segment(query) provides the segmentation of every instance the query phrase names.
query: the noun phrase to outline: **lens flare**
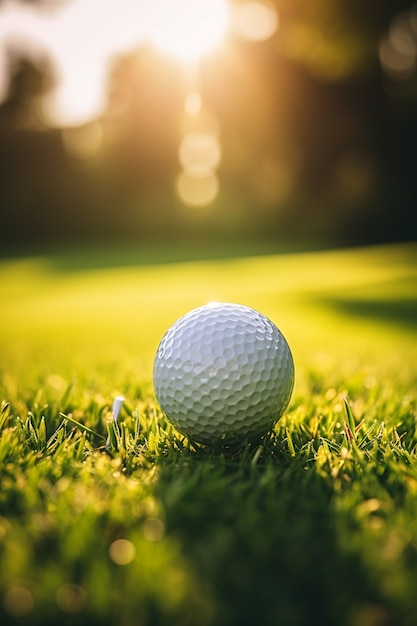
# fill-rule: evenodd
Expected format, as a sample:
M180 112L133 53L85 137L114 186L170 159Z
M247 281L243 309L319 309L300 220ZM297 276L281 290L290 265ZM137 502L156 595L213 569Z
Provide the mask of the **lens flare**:
M110 545L109 550L109 554L112 561L118 565L127 565L133 561L136 555L136 550L134 545L129 541L125 539L117 539Z
M75 614L79 613L84 609L87 602L87 594L84 588L76 584L68 583L61 586L58 590L56 596L56 600L59 607L64 613L71 614Z
M382 67L386 75L396 80L402 80L410 78L417 72L417 32L414 26L415 12L404 12L397 15L392 21L388 32L382 39L379 46L379 59Z
M18 585L13 585L6 591L3 602L6 612L14 618L22 618L28 615L34 609L34 599L32 593L25 587Z
M187 205L193 207L202 207L212 203L218 194L219 188L219 183L217 175L212 171L200 176L196 176L185 170L180 173L177 182L177 192L182 202Z
M191 133L185 136L180 145L179 150L179 159L181 164L184 169L196 175L203 175L213 170L219 165L221 157L221 151L219 142L216 136L206 133Z
M264 41L272 37L275 33L278 27L278 15L274 6L269 2L254 2L246 2L235 8L235 27L238 34L245 39L256 42L260 41Z

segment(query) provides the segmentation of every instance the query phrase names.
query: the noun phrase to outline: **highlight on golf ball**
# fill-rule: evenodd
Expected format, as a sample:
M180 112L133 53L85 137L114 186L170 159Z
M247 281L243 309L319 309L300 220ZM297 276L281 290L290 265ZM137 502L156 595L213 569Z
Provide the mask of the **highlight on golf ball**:
M294 364L290 349L283 335L273 322L261 313L246 306L230 303L211 303L188 312L174 323L163 336L156 353L153 374L155 394L161 409L174 426L193 441L205 444L220 442L226 443L254 439L268 432L285 411L290 400L294 384Z

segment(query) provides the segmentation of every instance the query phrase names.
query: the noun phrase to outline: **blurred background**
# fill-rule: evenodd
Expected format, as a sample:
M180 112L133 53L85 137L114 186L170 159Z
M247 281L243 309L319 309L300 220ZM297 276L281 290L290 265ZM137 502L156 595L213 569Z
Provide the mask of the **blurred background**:
M0 243L2 254L79 245L165 246L272 251L416 240L417 230L417 4L405 0L149 0L0 0Z

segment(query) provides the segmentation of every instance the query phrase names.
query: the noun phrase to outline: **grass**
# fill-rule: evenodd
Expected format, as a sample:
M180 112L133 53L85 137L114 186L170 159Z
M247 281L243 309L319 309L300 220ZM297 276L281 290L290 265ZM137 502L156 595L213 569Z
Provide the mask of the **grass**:
M417 248L411 245L352 250L154 265L106 267L101 264L62 264L58 257L4 260L0 264L2 303L0 314L0 620L2 624L217 625L253 624L377 626L417 624L417 414L416 410ZM153 355L162 333L181 313L212 299L235 301L260 309L277 323L290 343L296 366L296 386L289 409L269 440L232 450L195 448L169 425L154 403L151 378ZM118 393L126 396L117 427L111 421L112 400Z

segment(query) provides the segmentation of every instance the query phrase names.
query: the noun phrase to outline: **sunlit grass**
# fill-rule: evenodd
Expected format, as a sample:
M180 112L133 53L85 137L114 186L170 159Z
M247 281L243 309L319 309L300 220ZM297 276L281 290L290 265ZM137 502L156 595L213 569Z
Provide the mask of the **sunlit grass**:
M83 269L58 257L3 261L0 268L2 295L0 385L0 614L2 623L55 624L68 619L80 624L232 624L345 625L414 624L416 615L417 555L416 387L417 255L414 245L382 248L145 266L94 267L94 257ZM153 355L162 333L181 313L211 300L235 301L257 308L273 319L288 339L296 364L296 384L289 410L268 440L236 450L194 448L170 426L155 404L151 381ZM126 397L117 425L112 424L111 407L116 393Z
M5 262L0 267L3 302L0 340L8 345L41 344L44 350L56 345L61 351L70 348L74 357L76 347L85 358L93 350L95 370L100 368L100 355L104 360L112 350L122 351L130 358L152 352L165 329L179 316L191 308L213 300L240 302L259 309L271 317L287 336L293 349L308 360L315 349L332 354L347 342L352 345L372 328L373 333L390 331L384 342L368 341L367 350L376 356L391 349L390 335L403 336L406 341L415 317L416 253L414 246L343 252L289 255L153 266L127 267L61 271L59 258L52 258ZM402 327L397 316L408 301L410 308L407 323ZM392 304L392 315L387 317L386 308ZM375 310L368 311L376 303ZM354 305L356 315L351 314Z

